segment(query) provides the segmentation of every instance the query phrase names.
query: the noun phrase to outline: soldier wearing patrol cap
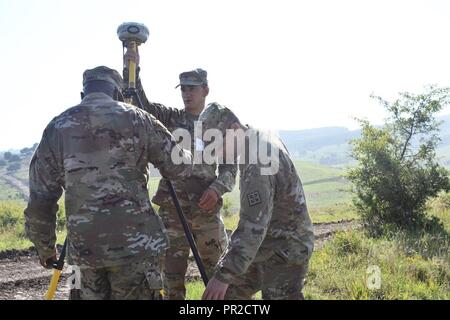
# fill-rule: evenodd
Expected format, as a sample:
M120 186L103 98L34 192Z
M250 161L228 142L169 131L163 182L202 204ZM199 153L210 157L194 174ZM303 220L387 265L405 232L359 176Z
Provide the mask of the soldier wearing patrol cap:
M206 269L207 273L210 277L221 254L227 245L227 237L220 213L222 205L222 196L234 188L237 169L235 164L203 164L195 164L195 172L201 172L205 179L190 178L187 184L188 188L174 184L184 212L193 232L199 252ZM180 128L188 131L191 137L190 146L193 152L196 147L194 136L194 123L205 107L206 99L209 92L209 88L206 71L200 68L185 72L179 74L179 83L176 88L180 87L185 109L169 108L157 103L150 102L146 97L139 76L137 82L137 90L146 111L153 115L172 132ZM190 248L163 178L152 201L160 206L159 212L168 231L171 245L166 255L165 266L165 287L169 299L185 299L186 290L185 279ZM139 56L128 50L125 56L125 66L130 58L139 63ZM208 105L218 105L216 102ZM218 166L218 175L215 174Z
M287 150L277 137L267 135L260 131L242 125L237 117L227 108L219 106L209 106L199 117L205 131L212 128L219 129L224 136L227 129L231 129L235 134L239 129L246 142L236 149L241 159L239 163L240 177L240 217L237 229L233 232L228 248L218 263L214 276L209 282L203 296L204 299L251 299L256 292L262 290L262 299L285 299L294 300L303 298L302 290L309 260L313 250L314 238L312 224L308 212L302 184ZM271 159L269 169L266 161L262 161L262 152L278 155ZM225 140L225 147L220 153L234 152L234 146L228 142L235 140ZM257 154L257 161L248 161Z
M168 246L168 239L160 217L156 215L151 205L147 190L148 174L148 164L152 163L165 176L175 181L184 179L191 173L190 166L173 165L170 154L174 148L189 161L190 155L173 142L171 134L151 115L131 105L119 102L123 81L117 71L102 66L84 72L82 100L80 104L65 111L50 122L46 128L30 164L30 199L25 212L26 233L37 249L41 264L49 269L55 259L55 227L58 200L65 190L65 207L67 219L69 264L79 266L81 273L81 285L78 299L159 299L162 285L160 260Z

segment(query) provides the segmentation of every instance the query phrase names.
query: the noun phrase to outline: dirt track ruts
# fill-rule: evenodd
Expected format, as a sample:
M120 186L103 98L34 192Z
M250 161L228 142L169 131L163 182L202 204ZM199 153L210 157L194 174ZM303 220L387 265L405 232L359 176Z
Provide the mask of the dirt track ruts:
M6 174L2 174L0 177L2 179L8 184L16 190L17 190L22 197L25 201L28 201L29 195L29 189L27 185L25 184L20 180L13 176Z

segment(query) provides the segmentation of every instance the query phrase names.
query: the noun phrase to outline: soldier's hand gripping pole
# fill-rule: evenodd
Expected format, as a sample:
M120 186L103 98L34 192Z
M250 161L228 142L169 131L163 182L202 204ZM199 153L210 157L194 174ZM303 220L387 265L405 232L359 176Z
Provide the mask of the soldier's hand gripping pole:
M136 52L138 46L148 40L149 32L146 26L140 23L128 22L129 23L124 23L118 27L117 33L119 38L123 44L123 48ZM174 188L170 180L166 179L168 187L178 215L196 262L203 281L206 287L208 283L208 280L205 269L197 249L195 241L179 202L179 201ZM124 66L128 69L128 82L127 87L124 92L124 96L129 103L134 100L138 107L142 109L143 108L142 103L136 89L136 64L130 60L128 66Z
M54 297L62 270L64 266L64 262L67 248L67 236L63 245L61 253L59 259L53 263L53 274L50 283L49 288L45 296L45 300L52 300Z

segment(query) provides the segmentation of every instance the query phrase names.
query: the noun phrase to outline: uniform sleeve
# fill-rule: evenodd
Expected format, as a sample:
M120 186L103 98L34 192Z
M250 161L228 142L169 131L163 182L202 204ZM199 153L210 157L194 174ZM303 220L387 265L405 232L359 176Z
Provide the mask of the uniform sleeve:
M182 148L176 143L174 138L170 133L159 121L150 119L152 126L147 134L148 142L147 149L149 161L159 170L162 176L170 180L182 182L189 176L192 174L192 156L190 152Z
M273 181L272 176L265 176L260 174L259 167L255 167L243 177L241 177L240 187L241 191L240 206L240 217L237 229L233 233L231 240L226 252L219 262L215 277L221 281L227 283L231 283L235 277L245 273L257 254L258 250L266 235L272 215L274 191Z
M150 102L147 97L145 92L143 88L141 80L139 76L139 68L138 68L136 84L136 89L142 103L142 109L154 116L157 119L166 127L172 127L176 120L180 115L180 111L177 109L167 107L159 103ZM126 84L128 81L128 73L127 69L124 69L124 80ZM134 104L137 105L137 103Z
M55 246L56 238L55 227L56 229L56 214L58 210L57 200L61 197L63 190L61 180L61 175L55 155L49 142L47 132L45 131L40 143L30 163L29 178L30 197L27 207L24 212L25 216L25 230L27 236L35 246L39 255L42 260L46 260L53 255Z
M237 164L221 164L217 167L219 172L218 176L209 187L214 190L221 196L227 192L231 192L235 184L237 171Z

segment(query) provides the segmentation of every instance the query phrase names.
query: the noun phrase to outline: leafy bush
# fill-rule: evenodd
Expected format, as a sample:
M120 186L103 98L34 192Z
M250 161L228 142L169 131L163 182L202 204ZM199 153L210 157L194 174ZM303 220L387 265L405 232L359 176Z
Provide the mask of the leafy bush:
M433 117L443 106L449 102L449 89L441 89L430 87L426 93L417 95L402 92L399 99L392 103L388 102L379 97L375 97L383 104L390 116L383 128L377 128L366 121L360 120L362 127L362 133L361 138L352 140L352 156L358 163L353 169L349 170L347 177L353 184L352 188L355 195L354 204L364 224L372 234L381 234L391 227L400 228L408 228L421 227L427 222L426 209L427 200L435 196L442 190L446 191L450 189L450 183L447 170L437 163L435 150L440 139L437 134L439 125Z

